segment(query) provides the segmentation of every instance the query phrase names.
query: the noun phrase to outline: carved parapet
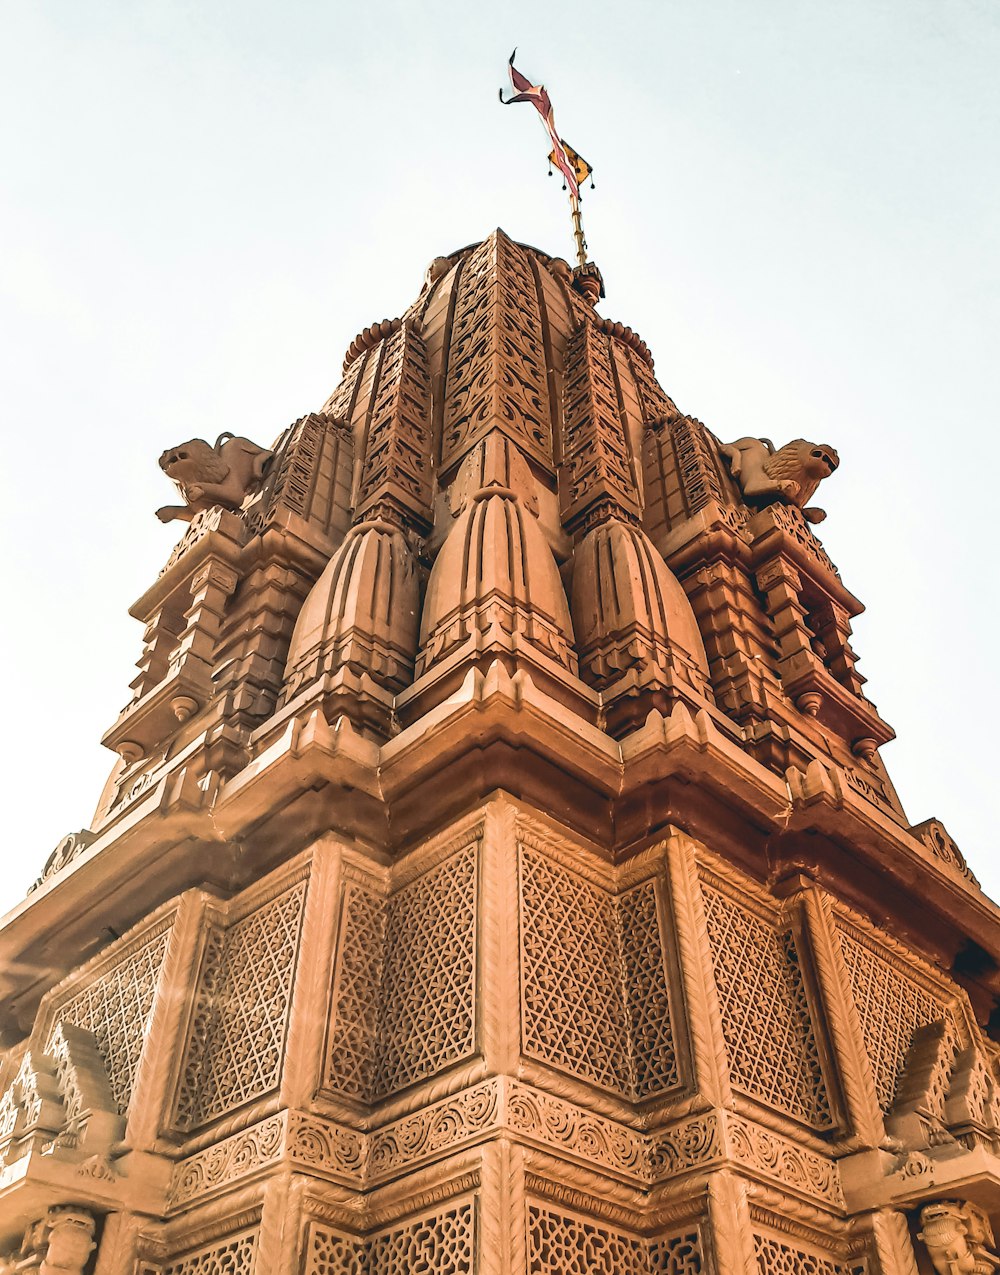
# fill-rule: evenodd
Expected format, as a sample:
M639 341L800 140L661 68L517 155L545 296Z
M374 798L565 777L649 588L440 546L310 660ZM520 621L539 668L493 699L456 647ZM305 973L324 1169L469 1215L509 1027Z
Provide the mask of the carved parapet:
M95 833L88 829L81 829L62 838L47 860L40 876L29 888L29 894L37 889L67 865L85 853L96 837Z
M955 869L974 885L978 886L979 882L969 867L961 851L941 821L935 818L931 818L910 827L911 834L922 842L941 863Z

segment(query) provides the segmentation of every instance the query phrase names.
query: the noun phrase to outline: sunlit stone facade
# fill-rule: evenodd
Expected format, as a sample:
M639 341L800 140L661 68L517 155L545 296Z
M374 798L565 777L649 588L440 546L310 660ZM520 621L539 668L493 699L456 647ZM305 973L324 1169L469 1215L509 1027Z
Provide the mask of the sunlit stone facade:
M892 733L865 695L849 638L860 608L811 529L823 514L809 502L840 461L829 444L721 441L668 398L636 333L597 314L600 277L496 234L433 263L410 309L358 334L330 400L264 447L232 436L171 446L160 461L184 501L160 513L188 524L168 563L131 611L146 629L131 700L104 737L119 758L91 827L63 840L31 893L0 927L4 1051L0 1082L0 1271L114 1275L904 1275L993 1271L991 1212L1000 1209L1000 1118L993 1039L1000 918L939 821L909 826L878 754Z

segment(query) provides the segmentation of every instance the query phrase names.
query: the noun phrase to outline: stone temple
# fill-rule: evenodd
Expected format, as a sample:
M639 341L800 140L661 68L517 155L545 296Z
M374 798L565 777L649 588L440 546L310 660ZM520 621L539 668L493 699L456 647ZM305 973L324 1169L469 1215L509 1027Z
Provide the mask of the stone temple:
M159 513L187 524L175 551L131 613L146 629L131 698L103 739L119 756L91 827L62 840L27 899L0 922L4 1048L0 1085L0 1271L112 1275L987 1275L999 1266L990 1219L1000 1211L1000 1102L997 1090L1000 917L939 820L909 825L878 754L893 734L864 693L849 626L861 609L813 532L815 492L840 464L829 443L719 440L660 388L649 349L631 328L598 315L602 278L497 233L434 262L408 310L357 335L331 398L266 446L229 434L170 447L159 461L183 501Z

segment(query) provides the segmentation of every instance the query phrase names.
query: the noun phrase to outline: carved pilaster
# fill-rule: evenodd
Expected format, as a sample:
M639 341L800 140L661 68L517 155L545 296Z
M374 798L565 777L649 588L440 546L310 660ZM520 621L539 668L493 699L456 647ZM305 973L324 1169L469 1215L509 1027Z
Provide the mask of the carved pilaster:
M875 1148L885 1140L885 1128L870 1062L863 1045L863 1036L837 931L832 916L827 895L816 886L802 890L803 905L824 1011L829 1028L840 1083L852 1132L859 1145Z
M491 972L483 981L481 1015L484 1057L489 1071L498 1074L517 1075L520 1051L520 989L518 935L518 878L512 869L517 853L517 810L508 800L502 799L490 804L485 821L482 845L482 942L481 968Z
M918 1268L905 1215L891 1208L875 1211L871 1216L872 1235L879 1267L879 1275L918 1275Z
M680 960L685 1003L684 1010L692 1049L696 1088L709 1106L728 1106L732 1098L728 1057L721 1025L721 1011L712 969L706 922L692 843L681 834L674 834L668 839L667 848L674 924Z
M523 1151L505 1138L497 1138L484 1147L481 1171L481 1197L480 1218L483 1240L477 1275L527 1275L525 1235L525 1200Z
M712 1247L719 1275L760 1275L754 1251L746 1183L736 1175L723 1171L712 1175L709 1180L708 1196Z
M330 972L333 967L339 936L342 846L338 838L328 833L312 847L309 880L301 928L299 970L293 989L280 1093L282 1105L308 1107L313 1094L320 1088L323 1076L323 1053L330 994Z

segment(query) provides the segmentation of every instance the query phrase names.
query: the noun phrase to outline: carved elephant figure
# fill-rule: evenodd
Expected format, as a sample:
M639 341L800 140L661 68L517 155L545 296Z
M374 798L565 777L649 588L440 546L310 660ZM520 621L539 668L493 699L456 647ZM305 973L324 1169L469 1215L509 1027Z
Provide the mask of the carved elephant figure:
M246 438L223 433L212 447L205 439L194 439L167 449L159 459L160 468L175 482L186 502L184 506L164 506L157 510L157 517L165 523L178 518L188 522L201 510L217 506L238 510L247 495L259 485L273 452L258 446Z
M988 1217L976 1205L957 1201L942 1201L925 1206L920 1212L921 1228L917 1237L923 1242L938 1275L991 1275L1000 1264L1000 1260L991 1250L993 1236Z

